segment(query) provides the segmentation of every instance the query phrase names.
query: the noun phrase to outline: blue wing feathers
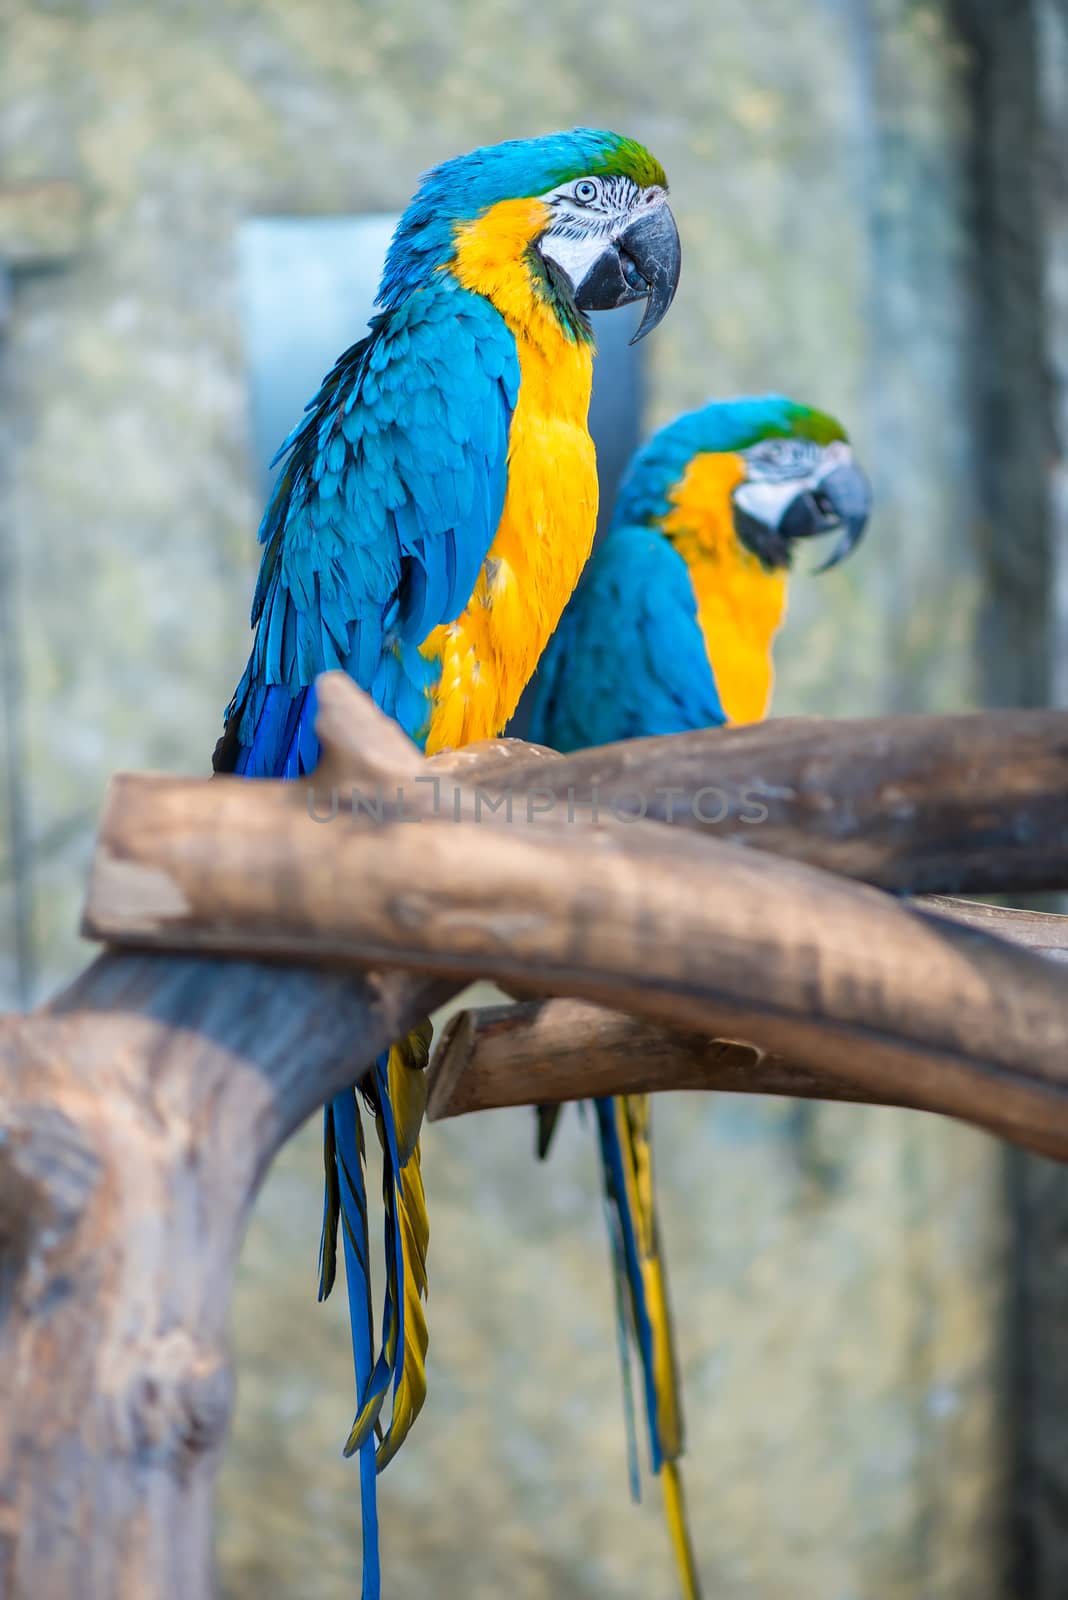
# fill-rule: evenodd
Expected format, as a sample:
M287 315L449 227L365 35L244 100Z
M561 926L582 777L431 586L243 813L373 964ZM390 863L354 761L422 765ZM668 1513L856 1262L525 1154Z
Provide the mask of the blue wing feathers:
M233 700L216 757L216 768L256 774L301 772L316 752L301 708L286 716L276 689L299 702L319 672L342 665L365 690L383 684L410 733L425 727L432 679L406 646L419 645L438 623L453 621L467 604L496 531L506 491L508 434L520 379L514 338L494 308L443 274L436 284L372 323L372 333L340 357L277 457L286 461L259 530L265 549L253 606L257 634L248 670ZM384 658L392 652L395 666L380 675Z

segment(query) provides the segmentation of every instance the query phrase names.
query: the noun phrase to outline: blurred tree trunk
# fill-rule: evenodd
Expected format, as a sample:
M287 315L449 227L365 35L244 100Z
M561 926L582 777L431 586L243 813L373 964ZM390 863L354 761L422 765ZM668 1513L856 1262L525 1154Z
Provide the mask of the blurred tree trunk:
M1068 155L1068 0L957 0L958 27L971 56L975 414L980 514L974 532L985 587L977 652L981 698L988 705L1035 706L1068 701ZM1008 1333L1010 1422L1015 1453L1011 1480L1009 1593L1033 1600L1058 1600L1068 1592L1068 1534L1062 1510L1068 1498L1068 1352L1062 1332L1068 1323L1068 1170L1012 1151L1007 1158L1008 1195L1015 1241Z

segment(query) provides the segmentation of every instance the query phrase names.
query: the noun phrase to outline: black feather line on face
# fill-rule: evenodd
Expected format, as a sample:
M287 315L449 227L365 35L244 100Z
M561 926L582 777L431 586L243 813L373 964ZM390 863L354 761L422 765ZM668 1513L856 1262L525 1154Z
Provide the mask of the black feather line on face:
M556 262L531 246L525 255L536 295L553 310L565 331L578 343L593 343L592 326L588 318L575 302L574 289L568 276Z

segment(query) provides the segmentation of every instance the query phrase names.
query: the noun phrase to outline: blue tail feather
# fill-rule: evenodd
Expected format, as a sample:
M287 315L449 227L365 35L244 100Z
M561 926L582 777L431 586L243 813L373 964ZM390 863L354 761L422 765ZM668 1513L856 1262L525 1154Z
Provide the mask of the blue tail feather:
M617 1338L624 1394L624 1418L626 1437L628 1474L632 1500L639 1504L641 1499L641 1489L630 1343L628 1332L628 1312L625 1294L626 1268L621 1229L611 1201L606 1198L605 1204L606 1218L612 1257L612 1275L616 1317Z
M653 1355L653 1333L648 1311L636 1229L628 1198L623 1153L616 1120L616 1109L612 1098L600 1098L595 1103L602 1160L611 1211L614 1218L613 1237L619 1241L614 1248L621 1259L630 1298L633 1327L640 1351L648 1426L651 1471L659 1472L662 1459Z
M330 1251L326 1236L334 1175L330 1170L331 1159L335 1165L352 1339L357 1404L361 1405L372 1378L374 1363L372 1337L367 1208L361 1129L355 1091L350 1089L335 1099L324 1113L325 1152L328 1165L326 1207L324 1211L324 1242L321 1248L321 1260ZM359 1456L363 1534L363 1567L361 1600L380 1600L380 1572L378 1536L375 1442L373 1431L360 1449Z

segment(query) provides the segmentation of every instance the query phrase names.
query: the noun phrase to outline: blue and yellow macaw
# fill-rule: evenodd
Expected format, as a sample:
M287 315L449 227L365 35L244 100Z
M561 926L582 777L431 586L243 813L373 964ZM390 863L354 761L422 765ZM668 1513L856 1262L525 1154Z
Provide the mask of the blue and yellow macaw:
M542 661L529 738L565 752L635 737L669 734L764 716L773 680L772 645L785 611L787 574L796 541L841 529L825 570L845 557L864 533L871 495L840 424L827 414L776 396L713 403L679 418L654 436L634 457L620 488L611 526L569 605ZM630 1340L634 1341L641 1367L652 1471L663 1473L666 1511L683 1593L690 1600L699 1593L678 1465L683 1445L680 1390L653 1184L649 1095L595 1101L613 1263L633 1491L639 1490L630 1383ZM547 1152L559 1108L539 1111L539 1155Z
M346 670L428 754L498 734L509 719L579 576L592 542L598 500L594 451L587 426L594 349L586 312L646 299L639 338L662 320L677 286L681 252L661 166L640 144L607 131L578 130L476 150L430 171L402 217L388 253L370 333L341 356L278 455L285 463L259 531L265 549L252 610L255 641L216 752L215 769L257 777L300 777L317 764L314 679L329 668ZM351 1317L358 1408L345 1453L359 1452L364 1539L363 1600L380 1596L375 1478L406 1436L425 1396L427 1215L418 1156L429 1023L384 1054L361 1086L382 1144L386 1217L386 1283L381 1344L375 1353L369 1268L363 1132L354 1089L337 1098L325 1112L326 1193L320 1256L320 1296L333 1287L340 1221ZM378 1421L392 1383L392 1408L384 1431Z

